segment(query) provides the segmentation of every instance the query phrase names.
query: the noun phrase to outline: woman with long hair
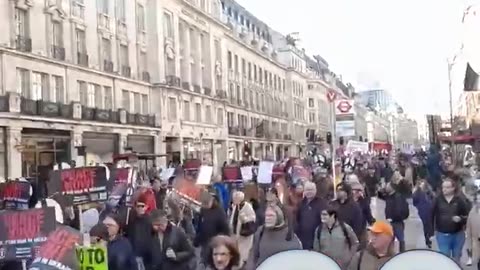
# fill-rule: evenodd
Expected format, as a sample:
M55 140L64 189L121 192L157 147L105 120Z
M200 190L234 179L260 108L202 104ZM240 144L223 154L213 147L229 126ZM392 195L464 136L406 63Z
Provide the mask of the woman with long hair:
M206 270L232 270L237 269L237 267L240 262L240 253L238 249L236 241L232 238L228 236L221 235L213 238L210 243L206 252Z
M315 251L324 253L332 258L345 270L348 266L352 258L355 254L359 245L359 241L353 230L349 225L338 219L338 214L336 209L330 207L330 208L321 212L321 218L322 224L316 229L314 239L314 249Z

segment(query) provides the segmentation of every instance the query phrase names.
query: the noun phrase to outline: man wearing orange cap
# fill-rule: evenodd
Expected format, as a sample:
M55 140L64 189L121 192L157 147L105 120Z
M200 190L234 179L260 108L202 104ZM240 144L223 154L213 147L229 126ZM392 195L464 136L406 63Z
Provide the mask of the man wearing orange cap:
M395 254L394 247L394 234L392 226L387 221L376 221L369 229L370 233L369 236L369 242L365 250L359 251L352 259L349 270L378 270Z

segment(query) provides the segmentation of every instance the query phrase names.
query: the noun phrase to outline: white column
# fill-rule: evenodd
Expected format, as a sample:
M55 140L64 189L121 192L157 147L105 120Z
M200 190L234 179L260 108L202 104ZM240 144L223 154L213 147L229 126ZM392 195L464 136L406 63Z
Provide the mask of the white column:
M166 154L166 142L164 142L164 137L159 134L154 136L154 148L155 154ZM158 167L165 166L167 165L167 161L166 157L160 157L156 159L156 164Z
M14 179L22 176L22 155L20 151L22 135L21 136L22 127L7 127L6 132L7 130L7 139L6 143L7 151L7 155L8 179Z
M83 140L82 136L83 132L79 129L75 129L71 131L71 160L75 161L77 166L82 166L83 163L84 165L84 157L78 156L78 151L76 147L78 146L82 146L83 144Z
M123 133L119 133L121 134L118 134L119 138L118 143L118 150L119 154L121 154L125 152L125 149L128 145L128 135Z

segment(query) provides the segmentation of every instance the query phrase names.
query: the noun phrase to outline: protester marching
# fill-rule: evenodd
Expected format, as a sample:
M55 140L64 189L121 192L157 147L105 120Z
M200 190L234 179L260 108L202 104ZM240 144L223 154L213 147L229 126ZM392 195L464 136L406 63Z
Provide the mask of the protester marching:
M379 269L396 255L417 248L406 245L405 234L406 223L416 210L423 226L423 234L416 236L423 239L426 247L440 252L461 265L479 265L480 248L478 223L480 219L480 201L477 197L476 164L466 163L468 174L461 174L444 165L446 153L441 153L432 145L429 155L421 150L413 154L406 154L399 151L380 153L352 151L334 160L320 152L303 157L292 157L282 160L250 160L227 162L218 173L208 164L200 160L186 160L178 166L158 169L149 167L149 174L141 172L134 153L127 154L127 162L87 167L62 166L50 172L49 181L43 182L15 179L1 184L0 239L0 270L30 269L135 270L254 270L274 256L283 252L304 250L328 256L340 269L361 270ZM385 202L384 213L378 215L372 205L379 201ZM467 249L466 260L462 259L463 249Z

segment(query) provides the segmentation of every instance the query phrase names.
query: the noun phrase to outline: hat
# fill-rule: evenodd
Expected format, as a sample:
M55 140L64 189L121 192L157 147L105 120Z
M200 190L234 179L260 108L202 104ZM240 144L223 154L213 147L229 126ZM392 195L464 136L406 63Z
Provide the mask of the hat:
M138 198L136 202L137 203L142 203L146 205L148 201L148 197L146 193L142 193Z
M391 225L388 223L384 221L376 221L369 229L371 232L379 234L384 234L393 237L394 235L393 229Z
M351 186L352 190L362 190L363 192L364 188L363 186L358 180L356 181L349 181L349 185Z

